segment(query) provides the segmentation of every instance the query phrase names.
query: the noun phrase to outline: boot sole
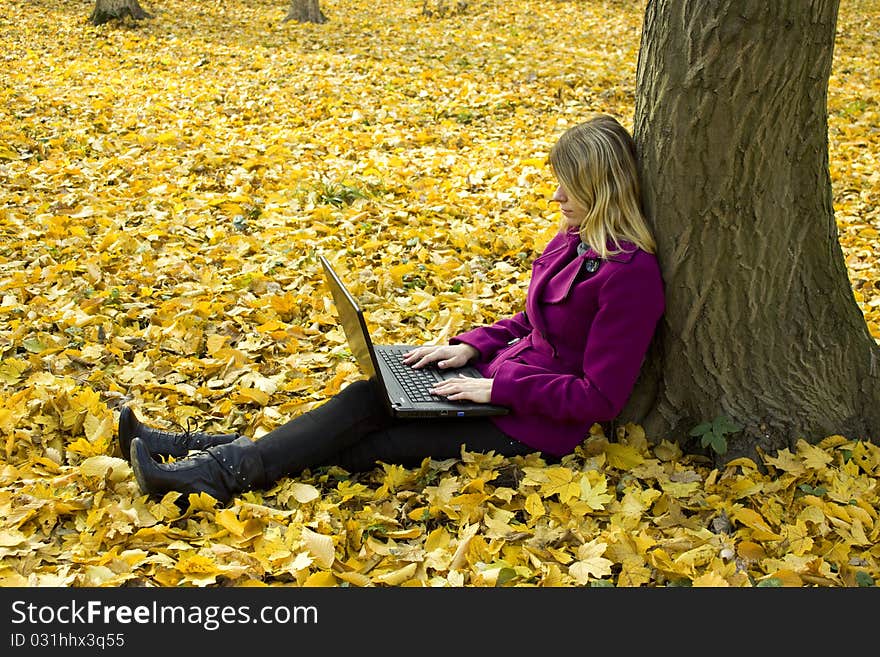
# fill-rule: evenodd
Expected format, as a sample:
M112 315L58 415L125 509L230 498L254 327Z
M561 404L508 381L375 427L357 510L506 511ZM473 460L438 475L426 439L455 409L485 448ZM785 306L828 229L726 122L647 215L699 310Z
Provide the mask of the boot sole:
M137 453L139 440L136 436L130 443L129 461L138 486L143 494L150 494L148 485L141 469Z
M131 408L124 406L120 409L120 414L118 422L117 433L120 450L124 459L131 463L131 444L134 437L135 420L134 413Z

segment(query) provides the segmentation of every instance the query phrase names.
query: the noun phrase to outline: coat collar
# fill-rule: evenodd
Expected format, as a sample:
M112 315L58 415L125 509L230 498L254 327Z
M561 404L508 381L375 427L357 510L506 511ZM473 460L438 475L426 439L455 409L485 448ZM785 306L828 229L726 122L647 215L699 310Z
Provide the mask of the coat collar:
M578 256L577 249L580 239L576 232L568 232L558 236L560 243L549 248L535 260L529 294L526 301L527 313L534 326L543 332L545 328L537 302L538 298L544 303L555 303L563 300L568 294L586 260L590 259L601 260L598 254L591 247ZM623 251L610 256L605 260L624 263L632 260L638 250L636 246L628 242L622 242Z
M608 256L607 260L618 262L629 262L634 256L638 248L635 244L625 241L621 241L620 246L621 250ZM587 247L586 252L581 256L585 259L595 259L600 257L596 251L592 247ZM580 242L578 233L566 233L566 239L573 239ZM614 249L614 243L609 240L606 245L608 249Z

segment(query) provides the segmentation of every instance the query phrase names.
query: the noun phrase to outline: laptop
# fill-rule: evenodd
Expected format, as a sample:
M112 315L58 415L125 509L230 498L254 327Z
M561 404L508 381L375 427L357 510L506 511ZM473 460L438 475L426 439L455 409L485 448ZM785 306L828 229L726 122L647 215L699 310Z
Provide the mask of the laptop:
M465 401L450 401L441 396L429 394L428 390L436 381L461 375L477 377L482 376L476 368L469 366L442 370L431 366L415 369L402 362L403 356L415 347L410 345L375 345L371 338L361 309L327 259L322 255L320 259L337 311L338 315L350 349L363 372L384 390L389 411L394 417L409 418L456 418L507 414L509 409L498 405Z

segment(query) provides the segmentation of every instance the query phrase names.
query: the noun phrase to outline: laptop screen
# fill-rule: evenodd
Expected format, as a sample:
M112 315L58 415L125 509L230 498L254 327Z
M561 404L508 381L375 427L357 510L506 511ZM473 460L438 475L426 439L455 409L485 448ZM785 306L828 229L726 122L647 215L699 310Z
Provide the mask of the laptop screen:
M320 258L331 293L345 334L350 348L363 372L370 378L380 380L380 376L375 367L373 358L372 347L363 315L356 301L346 288L326 258L322 254Z

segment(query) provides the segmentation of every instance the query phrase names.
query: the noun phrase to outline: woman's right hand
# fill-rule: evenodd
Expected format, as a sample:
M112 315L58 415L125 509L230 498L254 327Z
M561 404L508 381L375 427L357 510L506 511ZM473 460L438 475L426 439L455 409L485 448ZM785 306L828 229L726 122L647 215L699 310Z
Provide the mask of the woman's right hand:
M404 355L403 360L405 364L417 369L434 363L439 368L444 369L464 366L471 359L479 354L478 350L472 346L464 343L459 343L452 345L432 345L417 347Z

